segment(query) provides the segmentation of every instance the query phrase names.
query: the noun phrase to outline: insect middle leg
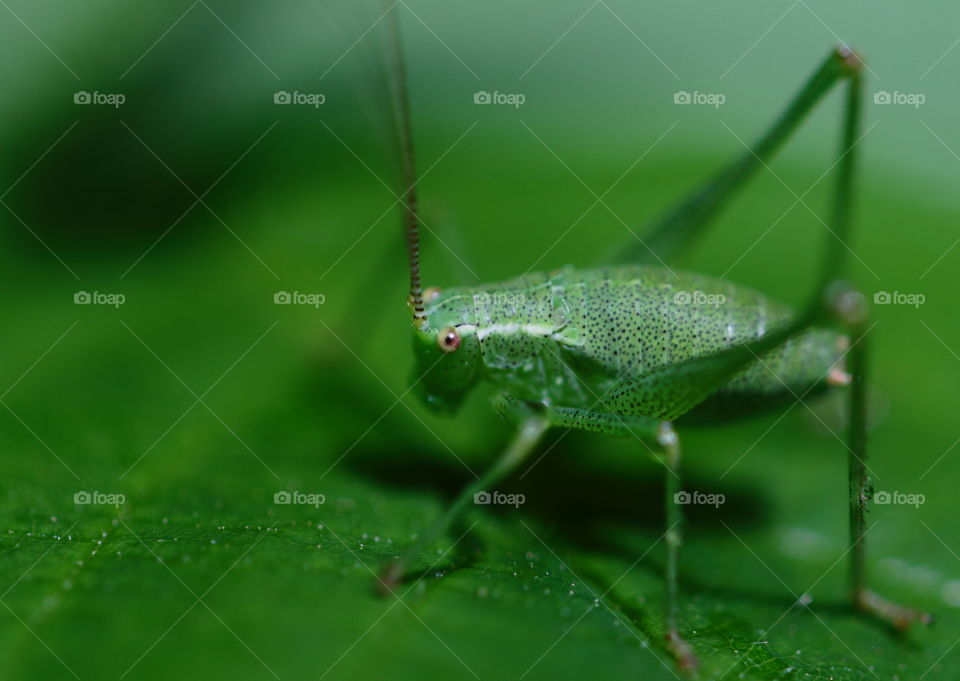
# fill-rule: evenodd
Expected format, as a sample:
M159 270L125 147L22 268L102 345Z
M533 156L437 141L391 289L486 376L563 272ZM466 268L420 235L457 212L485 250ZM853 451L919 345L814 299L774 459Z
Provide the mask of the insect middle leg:
M664 497L666 528L663 536L666 544L664 613L665 645L681 669L692 672L700 665L692 648L680 634L678 613L679 603L678 575L679 555L683 533L683 509L678 500L678 495L681 491L681 450L679 438L669 423L643 417L625 417L610 413L571 408L555 408L548 411L551 424L561 427L580 429L612 435L635 437L643 443L665 467ZM648 445L648 441L653 443L653 449Z

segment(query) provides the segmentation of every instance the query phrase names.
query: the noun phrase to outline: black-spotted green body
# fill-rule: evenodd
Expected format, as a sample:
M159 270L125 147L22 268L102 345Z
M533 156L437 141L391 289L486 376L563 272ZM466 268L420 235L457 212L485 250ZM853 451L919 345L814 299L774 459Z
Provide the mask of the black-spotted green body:
M498 387L497 410L519 422L516 436L489 469L468 483L440 517L381 576L380 585L391 591L415 561L481 496L518 468L531 455L550 426L637 437L665 465L664 643L682 671L695 672L699 662L692 646L681 634L678 576L684 505L691 500L681 486L682 447L672 421L731 420L787 399L799 400L826 386L848 383L848 475L852 606L902 631L913 622L931 622L929 615L882 598L866 586L865 513L871 490L866 462L866 363L867 307L863 295L845 282L855 150L859 141L862 82L860 57L844 46L832 52L758 143L659 219L643 241L631 242L620 261L631 265L528 275L499 284L442 291L422 288L411 127L398 39L394 41L398 85L394 89L404 162L404 218L410 277L409 300L412 316L416 362L415 385L424 392L427 403L438 409L454 409L477 382L487 381ZM760 293L708 277L642 265L654 257L661 265L670 261L699 235L743 181L762 167L812 107L840 79L848 80L840 155L835 164L837 181L823 275L804 309L795 314ZM834 323L849 333L851 339L822 327ZM845 356L849 359L850 373L838 365Z
M430 292L426 301L427 324L416 330L417 370L429 405L453 409L476 382L486 380L516 399L559 407L661 419L674 419L689 412L688 419L731 418L777 403L778 399L826 387L832 368L841 356L841 338L833 331L812 328L752 362L703 400L676 400L666 383L686 380L669 372L670 367L760 338L791 320L791 309L752 290L706 276L647 266L624 266L582 270L567 268L549 274L535 273L497 284ZM459 336L459 345L450 352L438 339L451 327Z

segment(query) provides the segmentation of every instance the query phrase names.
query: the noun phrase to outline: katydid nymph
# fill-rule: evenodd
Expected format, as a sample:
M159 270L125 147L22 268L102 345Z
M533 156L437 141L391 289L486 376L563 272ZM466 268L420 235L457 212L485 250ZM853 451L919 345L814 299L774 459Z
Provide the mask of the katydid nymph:
M865 513L872 494L866 467L866 402L867 304L862 294L844 280L850 232L864 68L859 54L844 46L831 51L758 142L660 218L641 240L624 249L615 263L592 269L564 268L548 273L534 273L496 284L444 289L422 287L412 121L395 8L390 35L394 114L403 165L403 221L409 259L409 299L418 391L429 408L452 413L475 384L488 381L498 389L494 407L517 427L515 438L487 471L463 489L449 508L380 574L380 586L391 591L428 547L465 513L475 495L511 475L534 451L548 428L569 428L640 439L665 468L665 647L683 670L697 668L696 647L684 639L678 619L678 565L684 519L675 495L681 491L681 434L685 426L749 417L788 398L823 391L847 391L850 553L850 596L852 607L901 630L931 617L878 596L865 585ZM805 306L796 312L753 290L701 275L674 271L667 265L696 240L735 192L770 159L833 86L845 86L840 152L834 162L836 181L822 272Z

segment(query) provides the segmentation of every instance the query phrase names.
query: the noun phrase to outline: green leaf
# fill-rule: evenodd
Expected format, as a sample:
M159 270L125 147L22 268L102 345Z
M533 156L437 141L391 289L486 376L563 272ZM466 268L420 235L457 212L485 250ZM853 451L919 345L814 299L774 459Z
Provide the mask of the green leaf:
M423 577L387 599L376 596L374 577L508 441L511 427L494 416L483 389L451 420L429 415L407 391L411 366L401 246L388 192L305 111L278 114L269 97L278 84L200 3L132 72L128 108L118 114L70 109L75 79L11 16L2 29L16 49L4 102L30 125L9 127L10 156L0 159L9 186L79 116L80 124L3 199L24 222L9 217L0 255L5 345L0 362L0 667L3 679L582 679L674 679L663 643L662 473L636 441L551 432L541 460L503 489L526 495L521 507L479 507L416 563ZM876 490L925 495L923 505L877 504L869 515L868 578L878 593L936 614L937 626L897 637L847 607L847 473L838 403L799 404L756 421L682 433L687 490L723 495L725 504L689 507L681 564L681 624L709 679L888 680L952 681L960 676L960 536L956 513L957 282L952 246L955 211L932 186L891 165L865 164L856 228L857 279L870 298L877 291L924 293L923 306L877 305L871 351L876 412L869 459ZM420 193L433 234L424 245L425 284L454 285L473 279L500 280L531 267L588 266L641 224L741 146L714 119L692 114L603 200L618 217L597 206L558 241L595 198L514 119L523 119L599 194L677 118L668 98L676 83L600 5L530 76L526 110L492 114L425 178ZM824 229L769 172L734 201L686 267L744 283L796 305L813 282ZM410 41L419 157L428 168L477 117L468 100L477 83L422 30ZM782 74L774 36L733 72L724 120L740 134L755 133L823 53L813 44L831 37L811 18L809 30L783 25L804 49ZM101 26L69 32L76 15L14 7L85 80L111 82L177 18L159 11L131 24L122 49L100 64ZM261 12L209 4L294 89L315 38L301 13L278 13L268 27ZM790 187L807 188L827 167L836 121L829 107L772 168ZM918 159L952 190L953 159L914 122L882 127L863 142L880 155L917 147L913 128L926 137ZM704 66L690 48L690 21L673 9L650 9L656 50L690 78ZM551 7L522 24L540 27L509 50L511 62L548 46L585 8ZM213 183L280 114L281 121L204 200L217 218L199 205L152 246L194 199L120 123L122 117L198 194ZM346 113L325 119L379 175L382 145ZM94 158L113 168L109 220L81 182L97 171ZM731 8L723 21L748 45L773 21ZM425 19L456 47L471 28L437 4ZM72 302L80 291L125 295L120 307ZM324 295L322 305L274 304L279 291ZM947 62L927 80L955 103L955 93ZM819 213L828 199L829 176L803 200ZM180 60L207 54L207 31L216 32L217 47L198 72ZM274 503L281 492L323 496L323 503ZM733 90L770 105L736 108ZM602 46L603 69L581 56ZM623 86L649 81L650 95ZM102 503L74 503L83 491ZM238 100L220 97L237 82Z

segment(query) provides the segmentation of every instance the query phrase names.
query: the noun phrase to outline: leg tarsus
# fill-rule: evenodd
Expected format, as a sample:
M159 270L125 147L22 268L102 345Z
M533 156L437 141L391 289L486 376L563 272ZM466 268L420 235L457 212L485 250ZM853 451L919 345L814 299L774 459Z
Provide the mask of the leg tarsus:
M674 658L677 665L680 670L686 672L693 672L697 670L699 666L699 660L693 651L692 647L682 638L676 629L670 629L665 636L666 646L668 650Z
M904 632L909 629L912 624L917 623L929 626L935 621L932 615L919 610L903 606L889 600L866 588L861 588L853 593L854 606L859 611L872 616L889 625L899 632Z
M386 597L393 593L404 577L405 566L401 559L397 559L392 561L382 568L377 577L377 594L382 597Z

